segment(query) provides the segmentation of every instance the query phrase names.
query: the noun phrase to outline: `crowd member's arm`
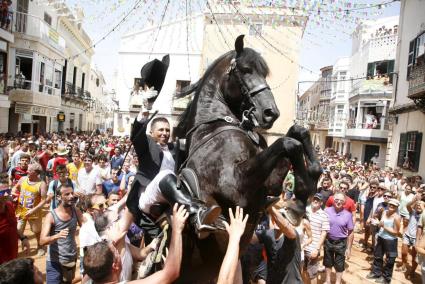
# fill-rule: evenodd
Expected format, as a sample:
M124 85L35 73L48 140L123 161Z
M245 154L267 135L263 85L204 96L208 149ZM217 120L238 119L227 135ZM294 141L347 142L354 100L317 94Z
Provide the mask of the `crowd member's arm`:
M29 240L27 236L25 236L23 232L21 234L18 230L18 238L20 239L22 247L22 251L27 255L29 254L30 250L30 245Z
M131 245L133 244L128 244L130 249L131 254L134 260L140 262L144 260L145 260L149 253L155 250L158 243L155 238L149 245L142 248L138 248L138 247Z
M413 209L413 207L416 202L421 200L422 196L420 193L417 193L413 199L412 197L412 200L408 203L407 203L406 207L409 213L412 213Z
M271 207L269 210L270 215L272 219L278 227L283 234L289 239L296 239L297 234L295 229L292 224L290 224L288 220L282 216L280 212L274 207Z
M418 254L419 254L425 257L425 238L421 238L420 240L416 242L416 247L415 247Z
M347 248L345 254L347 259L349 259L351 255L352 243L353 245L354 237L354 232L353 234L354 226L355 222L353 222L353 218L350 218L347 225L348 231L347 244Z
M126 190L126 174L123 174L123 176L121 180L119 188L123 191Z
M10 174L8 178L9 189L10 188L14 187L13 186L14 174L14 169L11 169Z
M311 244L313 240L312 237L312 233L310 224L308 220L307 219L303 219L302 221L303 223L305 234L307 237L307 238L303 243L301 247L301 250L304 250L305 247Z
M52 243L61 238L66 238L69 232L69 230L68 229L64 229L62 230L58 233L52 236L49 235L53 224L54 224L52 213L49 212L46 216L42 226L42 229L40 237L40 245L48 245Z
M229 207L230 225L226 222L223 222L229 235L229 240L226 252L221 266L220 271L218 278L217 284L233 284L238 264L239 256L239 247L240 239L244 232L248 218L248 215L243 216L243 209L238 207L237 205L234 217L232 210Z
M25 216L29 216L35 213L41 209L46 204L47 186L45 182L43 181L42 181L40 186L40 190L41 200L35 207L31 209L26 212Z
M379 225L379 226L383 228L383 229L391 234L396 235L400 232L400 216L396 215L394 219L394 223L393 227L384 226L384 222L382 220Z
M101 176L99 171L97 178L96 179L96 193L94 194L99 195L103 194L103 192L102 181Z
M137 284L148 283L171 283L177 279L180 273L181 264L182 258L182 232L184 228L186 221L188 217L188 213L182 204L180 207L176 203L173 208L172 227L172 232L170 248L168 256L166 259L165 264L163 269L146 278L134 281L128 282L131 283Z
M16 197L18 192L21 190L21 185L23 181L24 176L23 178L22 176L22 179L21 177L15 186L14 185L11 192L12 194L12 196Z

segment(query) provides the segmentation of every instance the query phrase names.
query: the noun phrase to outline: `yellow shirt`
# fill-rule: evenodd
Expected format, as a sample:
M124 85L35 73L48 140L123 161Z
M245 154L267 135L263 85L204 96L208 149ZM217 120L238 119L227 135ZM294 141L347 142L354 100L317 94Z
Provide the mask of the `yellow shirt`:
M84 166L83 162L81 162L79 167L78 167L73 163L67 164L67 167L66 165L69 175L69 177L72 181L77 182L78 175L78 171Z
M34 208L38 205L41 200L41 190L40 192L41 181L29 184L28 177L24 177L20 187L20 192L18 202L16 209L16 216L21 219L24 219L27 211ZM28 219L35 219L41 216L41 209L38 212L28 217Z

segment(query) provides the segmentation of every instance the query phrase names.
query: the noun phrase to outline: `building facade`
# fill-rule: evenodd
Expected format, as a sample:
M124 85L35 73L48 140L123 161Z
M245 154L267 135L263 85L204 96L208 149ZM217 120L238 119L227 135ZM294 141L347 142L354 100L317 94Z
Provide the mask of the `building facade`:
M329 124L328 133L331 146L337 152L341 154L346 154L350 152L350 142L345 138L345 134L347 126L349 105L348 104L348 100L350 89L351 80L350 67L350 57L344 57L337 60L333 67L332 74L332 89L330 101Z
M375 21L364 21L357 28L353 34L350 73L352 78L348 100L349 106L347 127L345 133L345 138L350 142L349 152L353 157L357 157L359 161L368 162L377 154L379 160L378 165L382 167L385 165L385 161L389 132L388 117L388 113L393 91L392 80L392 75L394 71L394 65L396 54L396 49L398 34L398 16L392 17L382 18Z
M10 101L8 100L7 91L8 93L7 83L9 75L9 46L14 43L14 36L12 30L13 22L8 25L4 26L0 28L0 133L4 133L8 132L9 116Z
M388 145L389 153L387 161L387 166L401 169L407 174L418 174L425 177L425 155L423 137L425 130L425 45L425 15L423 12L425 9L425 2L418 0L411 0L407 1L403 0L401 6L399 25L400 35L397 48L397 59L395 65L396 74L393 79L398 81L396 82L392 105L390 111L393 118L392 131L390 132L391 140Z
M321 69L321 77L305 92L300 96L298 104L299 104L298 109L297 121L310 130L313 145L318 149L323 149L332 147L332 140L328 133L330 110L330 104L332 89L332 74L333 66L327 66L322 68Z
M141 100L138 96L140 86L135 83L140 75L140 69L145 63L154 58L160 59L166 54L170 54L170 64L163 88L153 108L158 109L160 114L168 117L173 121L177 120L177 115L185 108L188 100L174 100L172 95L178 90L198 80L210 64L221 55L233 49L235 40L240 34L245 34L245 46L257 50L264 58L269 66L271 73L267 80L271 88L281 115L272 128L264 134L270 142L283 135L293 123L295 118L296 100L295 90L299 67L298 60L300 43L307 19L282 8L258 7L249 7L237 1L228 2L218 1L210 1L208 7L200 14L174 21L163 25L159 31L155 42L150 39L155 38L159 27L151 27L124 36L121 41L120 58L120 65L117 76L117 96L120 102L120 108L116 115L117 122L114 128L114 133L118 135L129 134L132 122L140 109ZM188 46L185 40L187 31L189 31L189 37ZM274 43L267 44L263 38L270 39ZM285 17L285 21L275 20ZM280 48L284 51L282 56Z
M52 7L45 7L28 0L19 0L13 3L15 12L14 19L14 29L15 41L9 46L8 77L9 98L11 105L9 111L9 132L15 133L19 132L34 133L40 133L54 130L54 123L61 106L61 90L65 53L65 39L58 34L56 27L58 23L58 18L53 16L54 11Z

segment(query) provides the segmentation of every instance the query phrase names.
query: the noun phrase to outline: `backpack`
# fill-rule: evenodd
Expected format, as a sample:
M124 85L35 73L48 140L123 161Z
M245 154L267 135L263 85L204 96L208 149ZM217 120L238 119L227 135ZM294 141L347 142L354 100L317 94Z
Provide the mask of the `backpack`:
M52 205L52 209L58 208L57 207L57 197L56 190L58 186L58 181L60 180L55 179L53 185L53 194ZM69 184L74 190L74 185L71 179L69 178L67 178L66 184Z

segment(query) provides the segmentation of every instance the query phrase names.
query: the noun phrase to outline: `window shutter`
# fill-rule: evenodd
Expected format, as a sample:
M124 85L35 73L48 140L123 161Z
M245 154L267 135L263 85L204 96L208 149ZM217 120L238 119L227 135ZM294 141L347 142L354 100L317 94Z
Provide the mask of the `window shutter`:
M414 161L413 166L413 170L417 172L419 168L420 158L421 149L422 139L422 133L416 133L415 146Z
M404 159L407 153L407 133L401 133L400 136L399 148L398 155L397 166L402 167L403 167Z

